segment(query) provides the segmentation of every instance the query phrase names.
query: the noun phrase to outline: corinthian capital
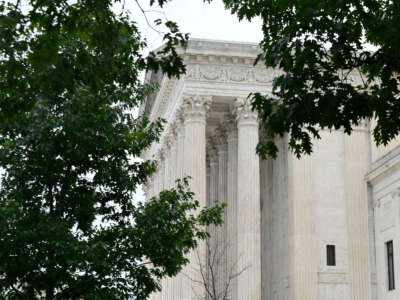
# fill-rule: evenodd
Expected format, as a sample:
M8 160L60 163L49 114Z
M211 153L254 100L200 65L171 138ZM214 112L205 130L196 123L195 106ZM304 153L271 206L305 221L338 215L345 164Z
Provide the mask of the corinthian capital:
M172 135L171 135L168 133L165 137L162 145L162 149L164 156L164 157L168 154L170 150L172 145L173 139Z
M225 129L222 124L220 124L215 131L214 139L215 141L218 152L227 151L227 134Z
M212 164L216 164L218 161L217 150L214 138L210 138L207 140L206 149L207 155L209 159L211 165Z
M167 133L168 139L173 140L171 141L175 141L176 135L177 137L178 125L176 120L174 120L170 125L169 129Z
M228 142L230 140L237 139L237 123L236 116L232 113L230 113L226 115L222 125L225 129L226 128L227 134L227 138Z
M233 111L236 116L237 122L238 120L238 125L245 122L245 123L258 124L257 117L258 119L258 117L257 113L252 110L251 104L249 99L247 98L237 98L234 104L234 108Z
M185 119L186 120L201 121L205 121L207 112L209 111L211 104L212 101L211 96L188 95L187 95L185 95L183 100L183 108Z
M183 127L184 121L184 111L183 107L181 107L176 111L174 123L176 124L176 130L178 139L179 138L183 138L184 132L184 125Z
M175 114L175 122L176 124L178 129L182 126L184 119L184 110L182 106L178 108Z
M157 162L161 162L162 163L164 159L164 149L163 151L162 146L157 152L155 155L155 159Z

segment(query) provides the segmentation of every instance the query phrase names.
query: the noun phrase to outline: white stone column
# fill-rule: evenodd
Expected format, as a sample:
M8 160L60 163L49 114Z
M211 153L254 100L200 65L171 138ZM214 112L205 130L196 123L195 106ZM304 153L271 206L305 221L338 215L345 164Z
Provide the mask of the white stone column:
M158 197L159 194L161 190L162 184L162 180L161 173L163 176L163 157L164 159L163 153L161 149L159 149L156 154L154 158L158 165L157 164L157 169L153 176L152 192L152 196L150 197ZM162 292L155 292L154 294L153 292L151 299L154 300L161 300L162 296ZM161 284L162 287L162 281L160 284Z
M178 144L177 139L177 126L175 121L171 125L169 135L170 135L171 147L170 163L169 182L169 187L171 188L175 187L175 181L177 177L176 165L177 163L177 148Z
M161 175L160 190L159 192L169 189L168 181L169 179L170 159L170 155L171 143L168 134L166 134L165 138L164 136L164 141L162 145L162 152L163 162L160 177ZM162 291L161 289L160 298L162 300L170 300L169 295L170 290L169 287L169 279L170 278L166 277L161 280Z
M159 149L155 156L155 160L157 161L158 165L157 170L154 176L153 193L153 197L158 197L160 193L164 188L164 183L165 161L165 152L162 144L161 144ZM155 300L161 300L165 299L164 296L165 279L163 279L160 283L162 290L161 292L157 292L153 294L152 299Z
M251 110L251 104L245 99L239 98L235 103L238 125L238 179L237 186L238 216L237 223L238 245L238 269L240 270L248 266L249 268L238 277L238 299L243 300L261 300L261 260L260 253L261 249L260 234L260 191L259 187L260 181L259 157L256 153L256 148L259 138L257 114Z
M159 183L160 179L159 176L162 163L161 160L161 151L158 151L155 155L155 157L154 158L157 163L157 168L153 176L153 180L152 197L154 197L158 195L159 191Z
M228 154L227 152L228 160L227 183L228 188L227 191L227 215L226 219L227 229L227 242L229 243L228 252L228 274L236 274L238 270L237 269L238 256L237 255L237 193L238 157L238 138L237 123L233 116L230 116L226 123L226 127L228 132L227 138L228 148ZM237 278L234 278L231 283L228 296L232 300L238 300L237 287Z
M348 237L349 282L351 282L350 287L350 299L355 300L370 300L372 292L371 289L371 272L369 243L367 195L367 188L364 177L368 170L370 165L369 154L369 123L365 121L354 128L351 136L345 135L344 139L345 167L345 180L347 211Z
M272 280L272 276L274 272L273 266L272 253L272 248L273 242L271 238L272 226L273 202L273 175L273 159L260 159L260 193L261 235L261 298L265 300L272 300L273 291ZM261 129L259 135L260 142L264 143L268 141ZM279 256L274 259L279 263ZM280 295L274 295L279 299ZM285 224L282 221L281 224ZM275 272L276 275L279 272Z
M164 155L164 162L163 185L163 189L165 190L170 188L170 179L171 159L171 149L172 143L169 135L167 135L165 139L164 146L163 145Z
M173 174L174 182L173 184L175 188L175 179L182 179L183 175L183 166L184 144L184 131L183 116L182 109L179 109L176 114L175 123L175 162L173 166L174 176ZM190 289L189 283L187 278L185 275L188 271L187 267L175 277L174 276L172 285L173 295L173 300L180 300L189 299L185 296L188 292L187 289Z
M218 155L214 137L208 139L207 146L207 152L209 159L210 170L209 197L209 201L208 206L213 207L217 203L218 197L218 188L219 186L218 181L219 177L218 172L219 172L218 161ZM208 249L209 261L207 261L207 278L209 284L211 284L211 271L210 264L216 260L213 260L214 251L218 244L218 228L214 225L210 225L207 230L210 234L210 237L208 241ZM212 268L214 279L219 277L218 269L213 263Z
M218 199L218 158L217 149L213 139L210 138L207 143L207 151L209 162L209 193L208 197L209 197L207 205L209 207L213 207L216 203ZM210 236L210 242L214 244L212 247L216 247L214 243L216 243L217 239L216 227L212 225L209 229Z
M209 171L209 175L208 196L208 200L207 207L214 207L218 199L218 158L217 149L215 144L215 140L213 137L208 139L207 144L207 152ZM210 265L213 261L213 251L216 247L218 242L217 228L215 225L211 225L206 230L210 233L210 237L207 241L208 245L207 250L207 256L206 279L208 284L211 284L212 278ZM212 268L214 278L218 276L218 271L213 264ZM208 297L207 299L212 299Z
M209 207L211 206L210 199L210 191L211 175L210 156L208 150L208 143L207 141L206 154L206 199L207 207ZM210 252L206 251L206 263L209 261L210 257L209 253ZM208 282L209 274L209 273L207 269L206 270L206 275L205 273L206 279ZM206 294L205 300L209 300L209 296L207 295ZM210 241L209 238L206 242L206 247ZM210 232L209 228L207 228L207 231ZM207 246L207 250L209 249Z
M145 198L146 201L148 201L153 195L154 174L148 178L148 180L144 186Z
M170 162L169 179L169 189L175 188L176 173L177 173L176 169L177 157L177 127L176 122L173 122L170 127L169 136L169 138L171 142ZM169 299L172 300L176 300L177 286L176 278L169 278L168 283L169 295Z
M189 149L184 152L184 164L183 168L185 176L191 176L190 185L192 191L195 195L195 199L199 202L201 208L206 207L206 116L211 104L211 97L194 96L184 96L184 108L185 144L185 149ZM206 255L206 248L204 242L200 242L197 249L194 251L198 252L190 255L192 267L193 266L198 268L198 255L200 258L200 263L204 263ZM200 285L196 284L191 290L190 285L186 286L190 291L191 297L187 299L204 298L205 294L204 288Z
M216 137L218 157L218 201L220 204L227 203L227 192L228 152L227 137L224 129L221 125L216 132ZM217 233L218 239L217 250L220 257L220 262L218 266L218 271L219 275L218 282L218 291L223 292L226 284L227 279L227 240L226 236L227 232L226 215L226 210L224 210L223 221L224 222L221 226L217 227Z
M184 140L185 134L184 119L183 110L179 109L177 113L176 119L177 127L177 147L176 168L176 178L180 180L183 176L183 170L184 152L185 148L184 147Z
M206 163L206 199L207 207L210 207L210 169L211 171L210 164L210 158L207 154Z
M154 196L158 196L160 192L164 189L164 182L165 158L165 154L163 149L160 149L156 156L157 157L158 167L156 178L155 192Z
M165 139L164 148L165 163L164 174L164 189L171 189L173 185L174 180L173 176L174 164L175 153L174 152L175 149L174 144L175 139L174 136L175 132L173 123L170 127L166 135ZM163 286L162 297L163 300L174 300L173 290L173 278L168 277L163 279L162 286Z
M299 159L291 152L288 161L288 171L289 175L288 182L288 190L290 205L291 234L290 249L291 270L290 271L290 282L291 292L290 299L299 300L305 299L310 300L318 300L318 270L317 247L315 229L314 178L315 171L314 168L314 157L306 155Z

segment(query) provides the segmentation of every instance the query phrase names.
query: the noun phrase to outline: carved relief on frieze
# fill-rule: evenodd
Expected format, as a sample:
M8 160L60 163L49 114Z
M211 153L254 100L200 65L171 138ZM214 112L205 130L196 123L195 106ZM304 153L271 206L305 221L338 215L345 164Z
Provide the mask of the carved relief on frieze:
M230 80L238 82L245 81L247 81L247 74L246 69L240 69L232 68L230 71Z
M195 65L187 65L186 79L199 80L219 81L226 82L249 82L268 83L272 83L274 78L280 74L280 71L275 71L253 67L231 66L202 65L193 64Z
M200 74L202 74L205 79L212 80L220 79L222 70L219 67L215 66L205 66L201 71L200 69Z

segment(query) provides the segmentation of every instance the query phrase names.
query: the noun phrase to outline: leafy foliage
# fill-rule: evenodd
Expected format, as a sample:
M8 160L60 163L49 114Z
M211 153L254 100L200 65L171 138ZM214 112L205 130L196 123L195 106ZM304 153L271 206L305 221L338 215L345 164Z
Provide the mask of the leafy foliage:
M120 1L77 0L33 0L23 3L0 0L0 165L4 172L0 188L0 297L8 299L34 299L42 296L46 299L127 299L134 296L138 299L146 299L151 292L159 289L158 280L165 276L174 276L187 261L183 256L196 246L196 239L204 239L207 235L203 228L211 223L220 223L221 207L203 210L200 215L193 215L199 206L188 189L186 181L178 183L175 189L162 192L159 196L137 206L131 202L138 185L145 183L156 167L156 161L137 161L136 157L158 139L162 130L162 119L152 123L144 117L135 118L132 112L157 87L140 83L140 73L148 69L161 70L169 76L178 76L186 70L181 59L177 56L174 47L185 44L188 35L181 34L173 22L166 25L171 29L164 37L166 45L159 53L144 57L142 53L146 44L129 15L123 11L119 15L112 11L112 6Z
M386 144L400 133L400 103L399 99L400 67L400 2L393 0L350 0L330 1L308 0L301 1L291 0L260 0L252 1L224 0L225 5L241 19L245 18L250 20L257 16L262 18L264 38L261 43L263 51L257 60L262 60L267 67L278 68L284 72L273 81L273 91L271 95L252 94L253 108L259 112L265 130L270 141L260 145L259 152L263 157L268 155L276 156L277 148L272 140L289 132L289 145L298 156L312 152L312 138L319 138L318 130L322 128L335 129L343 128L346 133L351 134L353 125L357 125L364 119L376 118L377 124L373 132L377 144ZM353 75L362 77L362 82L355 81Z

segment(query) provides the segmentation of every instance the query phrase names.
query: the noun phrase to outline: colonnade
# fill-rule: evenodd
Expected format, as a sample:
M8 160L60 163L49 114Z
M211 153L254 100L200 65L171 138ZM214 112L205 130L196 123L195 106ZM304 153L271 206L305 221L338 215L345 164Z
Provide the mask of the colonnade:
M154 295L152 300L183 300L206 299L206 290L188 277L196 276L192 270L199 269L198 264L205 265L208 253L207 249L222 251L221 260L217 267L217 289L222 292L226 287L226 283L230 280L229 299L236 300L261 300L260 225L260 180L259 158L256 153L259 132L257 115L252 111L247 99L237 98L224 119L211 134L207 127L207 115L212 104L212 96L189 95L183 97L182 104L175 114L174 120L169 124L167 133L157 153L158 169L146 187L146 198L157 196L161 190L171 188L178 177L191 176L190 187L202 207L223 202L227 203L224 215L224 225L209 229L212 237L207 248L204 242L199 244L196 255L190 254L191 263L175 278L162 281L162 292ZM240 276L234 277L238 272L242 272Z

